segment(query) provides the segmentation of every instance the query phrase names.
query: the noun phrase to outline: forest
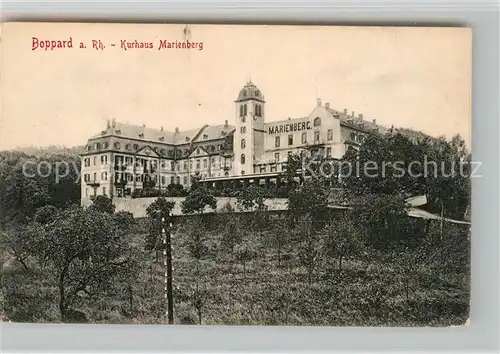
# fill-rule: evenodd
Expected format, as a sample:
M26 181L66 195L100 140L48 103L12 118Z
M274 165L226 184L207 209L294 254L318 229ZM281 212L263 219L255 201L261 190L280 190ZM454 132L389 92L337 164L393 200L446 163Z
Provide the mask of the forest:
M86 210L80 206L79 156L73 151L43 153L1 152L0 216L2 277L2 319L17 322L154 323L166 323L162 227L172 236L174 324L378 326L436 326L463 325L469 316L470 288L470 226L408 217L406 198L417 195L427 195L426 210L461 221L470 207L471 156L461 138L412 139L402 134L370 135L357 152L349 150L342 160L361 162L400 161L407 172L424 158L435 161L434 169L424 174L349 175L342 181L342 189L333 195L326 177L309 178L298 183L295 178L300 156L292 156L282 177L287 183L288 206L286 211L272 212L266 209L265 201L274 192L255 185L233 192L238 201L237 209L229 205L215 211L215 192L194 181L182 205L183 216L170 217L173 202L161 195L147 208L147 218L135 219L128 212L116 212L111 198L99 195ZM69 162L66 177L56 182L50 167L61 161ZM45 161L46 173L25 174L28 162ZM349 209L331 209L331 203L349 205ZM205 212L207 206L214 210Z

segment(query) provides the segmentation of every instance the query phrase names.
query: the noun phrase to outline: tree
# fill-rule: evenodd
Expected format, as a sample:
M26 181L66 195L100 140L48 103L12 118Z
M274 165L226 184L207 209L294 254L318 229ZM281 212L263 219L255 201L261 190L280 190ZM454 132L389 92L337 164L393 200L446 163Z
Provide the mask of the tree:
M354 223L351 215L347 215L347 217L342 217L334 222L328 224L325 228L323 244L323 252L328 257L335 257L338 261L338 269L340 273L342 270L342 262L345 258L354 256L358 252L362 245L358 229Z
M194 261L195 267L193 276L195 280L195 287L193 301L194 307L197 309L199 325L202 323L202 314L204 305L206 300L206 293L199 288L204 288L203 279L203 275L201 265L201 261L207 255L206 234L203 224L197 216L196 218L188 223L186 230L187 238L186 245L190 256Z
M82 293L92 297L97 296L105 289L111 285L114 279L121 274L129 272L137 266L131 246L123 240L111 215L93 210L84 210L78 206L60 212L55 221L46 225L32 225L39 230L40 235L36 243L36 255L43 266L49 268L56 277L59 294L59 308L61 321L69 320L68 315L72 306Z
M212 191L206 188L202 187L196 187L195 189L190 191L185 200L181 203L181 207L182 213L186 214L197 213L203 213L203 212L207 206L215 210L217 207L217 202L214 196Z
M89 206L89 210L92 211L100 212L110 214L114 214L115 210L115 206L110 198L107 197L102 195L98 195L92 200L92 204Z
M295 231L295 238L297 242L298 255L301 265L305 267L307 272L308 283L312 285L313 276L318 264L318 260L321 254L321 238L319 232L313 228L313 219L308 215L300 218L298 223L298 227Z
M237 197L237 205L240 210L247 211L263 211L267 210L267 205L265 204L266 194L266 190L254 184L239 191Z
M312 178L307 180L297 189L291 192L287 205L289 213L293 221L296 221L304 217L310 217L315 227L321 227L327 218L328 212L328 201L329 189L318 179Z

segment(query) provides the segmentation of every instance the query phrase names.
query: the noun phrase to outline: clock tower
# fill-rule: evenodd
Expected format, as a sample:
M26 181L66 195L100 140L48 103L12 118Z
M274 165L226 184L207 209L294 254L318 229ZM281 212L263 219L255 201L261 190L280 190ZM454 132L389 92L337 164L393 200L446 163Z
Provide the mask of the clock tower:
M237 100L235 102L236 129L234 135L234 157L233 174L237 175L252 174L261 172L254 170L254 164L260 161L264 156L265 130L264 132L265 102L264 97L262 93L251 80L240 90Z

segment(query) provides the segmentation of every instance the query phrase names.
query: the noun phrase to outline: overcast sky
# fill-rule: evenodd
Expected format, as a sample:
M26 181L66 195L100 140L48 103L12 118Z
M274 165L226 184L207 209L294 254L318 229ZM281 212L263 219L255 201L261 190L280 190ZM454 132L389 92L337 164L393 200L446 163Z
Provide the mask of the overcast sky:
M183 25L37 24L9 24L3 28L2 38L3 50L2 84L3 104L0 149L9 149L19 146L82 145L91 136L105 128L106 120L114 117L120 121L170 130L195 128L207 124L223 124L226 119L234 125L235 114L234 101L249 76L266 97L266 122L307 115L315 108L317 96L337 110L345 109L363 114L365 119L377 119L377 123L417 129L435 136L461 134L470 147L471 124L471 31L467 29L423 28L244 26L191 26L191 41L203 43L203 50L158 49L160 39L183 40ZM45 40L66 40L72 37L73 49L32 50L32 36ZM135 40L153 43L154 49L120 49L120 40ZM106 47L102 52L91 49L91 39L102 41ZM88 47L84 50L78 48L80 41Z

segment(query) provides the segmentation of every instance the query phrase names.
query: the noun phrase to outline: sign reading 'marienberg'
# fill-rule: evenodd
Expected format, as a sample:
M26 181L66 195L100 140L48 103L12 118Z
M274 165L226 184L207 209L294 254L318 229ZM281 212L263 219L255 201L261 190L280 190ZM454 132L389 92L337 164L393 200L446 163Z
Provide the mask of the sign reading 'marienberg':
M291 132L306 130L310 130L311 128L311 123L312 122L308 121L307 122L303 122L291 123L273 126L270 126L269 129L268 133L271 134L275 134Z

